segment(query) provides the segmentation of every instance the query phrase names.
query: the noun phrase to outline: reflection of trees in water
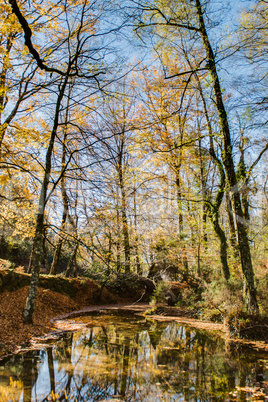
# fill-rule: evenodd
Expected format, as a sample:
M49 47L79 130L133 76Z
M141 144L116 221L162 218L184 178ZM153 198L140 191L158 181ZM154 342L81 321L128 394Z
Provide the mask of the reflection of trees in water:
M84 400L98 400L107 397L117 396L124 397L124 400L133 400L132 397L136 394L141 382L141 378L138 367L141 362L145 362L148 357L148 353L144 355L143 350L147 348L150 344L148 336L144 338L145 330L150 329L151 323L144 322L142 325L131 325L131 330L128 331L126 335L117 327L113 325L103 326L99 328L94 328L94 333L93 350L87 351L87 355L93 356L91 360L92 368L89 372L84 371L82 382L85 384L83 392ZM95 358L96 348L98 356L104 358L101 365L96 368L95 363ZM80 344L87 345L87 334L80 339ZM105 395L102 390L106 390ZM94 377L91 373L94 372Z
M22 366L23 368L21 377L23 384L23 402L31 402L31 398L32 390L36 382L38 374L37 366L37 362L39 357L39 352L34 353L34 355L31 351L23 355L23 359Z
M40 357L41 359L44 351L28 351L23 354L14 355L5 365L5 372L0 371L0 383L1 387L0 396L0 401L3 402L10 401L14 401L31 402L32 398L32 393L36 385L38 374L38 364ZM1 390L5 390L3 397ZM20 397L17 396L20 394Z
M195 400L205 401L216 395L219 389L218 379L222 382L224 373L221 372L219 360L215 361L215 351L221 346L217 343L221 340L216 337L204 335L201 331L196 331L186 327L178 329L177 337L173 337L174 333L167 338L168 348L163 347L159 349L157 357L158 364L168 366L170 371L163 371L160 375L159 382L163 383L164 390L172 389L174 393L183 396L186 401Z
M213 399L225 401L229 396L230 390L236 390L236 386L242 387L259 386L258 382L254 379L252 370L254 366L249 364L245 360L241 360L243 355L237 355L235 361L225 350L224 340L214 335L210 335L206 332L181 328L177 335L176 341L167 342L168 348L160 347L158 350L157 359L158 365L165 365L169 367L169 371L163 370L160 374L157 380L161 383L162 388L166 390L171 389L173 393L183 396L186 401L195 400L202 401L215 400ZM248 400L246 393L240 392L238 401ZM263 378L263 371L258 369L261 373L259 378ZM166 336L168 340L175 338ZM260 365L258 362L257 366L259 369ZM162 345L165 343L162 338ZM179 345L177 340L180 339Z
M117 318L118 325L108 323L93 327L78 333L68 334L56 344L45 351L26 354L20 358L20 372L18 376L23 382L23 402L31 401L32 390L41 393L38 389L39 380L38 369L47 370L47 382L42 393L47 396L37 399L46 401L52 390L58 401L99 401L117 396L125 401L142 401L155 400L158 394L161 401L179 400L191 401L226 400L229 396L229 392L235 390L236 385L243 387L263 382L267 375L266 365L259 364L254 357L249 363L243 353L226 350L224 340L212 334L173 323L128 320ZM246 400L246 394L241 392L238 401ZM43 359L40 364L37 359Z
M47 347L48 365L50 381L50 389L55 395L55 376L54 365L53 352L52 347L49 347L48 349Z
M150 338L150 343L153 347L155 350L158 345L160 342L164 328L163 324L161 327L159 324L160 323L156 321L152 323L150 327L147 331Z

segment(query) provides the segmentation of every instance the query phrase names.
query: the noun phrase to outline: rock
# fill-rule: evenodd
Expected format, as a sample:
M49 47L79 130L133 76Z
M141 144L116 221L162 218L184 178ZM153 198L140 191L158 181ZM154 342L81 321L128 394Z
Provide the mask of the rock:
M167 290L169 291L166 291L165 295L165 299L169 306L174 306L178 301L178 299L172 290Z

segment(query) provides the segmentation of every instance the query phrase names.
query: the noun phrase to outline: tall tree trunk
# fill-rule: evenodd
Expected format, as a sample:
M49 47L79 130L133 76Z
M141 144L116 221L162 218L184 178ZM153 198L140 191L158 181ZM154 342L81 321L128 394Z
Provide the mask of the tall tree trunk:
M75 214L75 218L73 218L69 213L68 217L71 225L72 225L75 237L75 245L71 256L65 273L65 277L69 277L71 272L72 267L74 267L73 276L77 278L77 260L76 260L78 248L79 248L78 231L78 217L77 213L78 193L78 186L76 186L76 195L74 207ZM93 243L93 238L92 241Z
M203 239L205 246L206 249L207 247L207 243L208 239L207 234L207 221L208 207L205 201L207 197L207 191L206 180L205 169L203 161L202 150L202 143L201 136L199 136L198 145L199 162L200 168L200 178L202 198L203 198L204 202L202 202L202 231ZM199 133L200 133L199 121L198 123L198 127Z
M112 235L110 231L109 230L108 237L108 251L105 263L106 263L106 278L108 279L109 275L110 277L111 269L111 254L113 241L112 243Z
M230 278L230 272L228 263L228 259L227 248L228 248L227 241L225 233L221 227L219 221L219 210L222 203L223 198L225 189L226 179L224 169L221 162L217 156L214 149L213 134L210 120L208 115L207 108L201 85L198 77L196 76L198 84L199 91L201 98L204 110L209 136L209 141L210 145L209 152L210 155L217 167L220 177L220 181L217 193L215 197L214 201L210 201L208 193L206 189L206 181L204 173L204 169L202 161L201 148L201 135L199 135L199 146L200 164L201 186L202 192L206 206L207 211L213 226L213 228L220 242L220 257L222 269L223 274L226 281L228 282ZM200 127L198 127L199 131L200 133Z
M182 236L183 228L183 223L182 206L181 197L182 199L181 189L181 185L180 170L181 164L177 164L173 167L175 168L176 179L175 177L176 189L176 194L178 210L178 215L179 231L179 235Z
M243 216L245 220L245 224L248 226L249 225L250 217L249 209L248 190L248 185L249 179L247 175L247 170L244 157L244 141L243 134L241 134L240 144L239 146L240 154L240 158L237 171L237 178L240 185L242 185L241 190L241 200L242 206Z
M59 89L59 93L56 104L53 128L52 129L49 143L46 155L45 170L40 195L38 205L38 209L36 221L35 232L32 249L31 264L30 270L31 268L32 273L29 291L24 310L23 315L24 322L29 323L33 323L33 314L37 292L38 286L43 244L44 216L45 206L47 201L46 199L49 183L51 172L51 165L53 149L56 135L59 123L59 119L61 104L68 80L68 76L66 76L60 85Z
M79 245L78 241L74 246L73 251L69 260L67 268L65 273L65 277L70 277L72 268L74 267L74 277L77 277L77 271L76 258Z
M225 190L226 179L224 169L220 161L217 157L214 150L213 139L214 138L210 137L210 154L217 166L219 173L220 177L220 181L217 193L213 202L208 202L209 212L209 216L213 225L214 230L220 242L220 256L223 274L226 281L230 280L230 272L228 262L227 245L227 241L224 230L221 227L219 221L219 210L222 203L223 198Z
M228 220L229 227L230 233L230 242L233 249L234 254L235 258L239 258L239 252L237 240L237 234L234 217L233 212L233 208L229 193L228 190L225 194L226 202L226 209Z
M66 179L62 178L62 191L63 207L63 211L61 224L59 237L56 246L50 271L50 275L56 275L60 256L63 243L64 239L64 235L67 217L68 215L68 199L65 186L65 180Z
M48 256L46 242L46 235L44 230L43 241L43 258L45 269L46 274L48 274L50 270L49 267Z
M55 249L51 266L49 274L52 275L56 275L57 273L59 260L61 252L63 242L64 238L63 239L64 234L65 226L67 215L67 214L64 210L62 217L60 232Z
M116 187L117 195L116 216L116 245L115 243L116 251L116 271L117 275L120 274L121 268L121 262L120 241L121 230L120 229L120 218L119 203L118 186Z
M69 89L68 100L66 110L65 123L63 140L62 145L62 150L61 173L61 193L62 197L63 209L61 224L60 231L58 239L55 250L51 267L50 272L51 275L56 275L58 266L58 262L60 257L64 236L66 223L68 212L68 198L66 190L65 168L66 160L66 154L67 126L68 122L69 106L69 101L71 93L71 88Z
M220 256L222 269L225 280L228 281L230 278L230 272L228 263L228 259L227 248L228 248L227 244L227 240L224 232L219 223L219 218L218 213L215 213L215 215L211 214L211 218L214 230L220 242Z
M206 201L208 197L208 192L206 184L207 179L206 178L206 174L205 169L202 152L202 145L201 132L200 123L198 119L197 118L198 131L199 135L198 142L198 155L199 159L200 175L201 192L203 201L202 204L202 234L204 246L205 249L207 249L208 236L207 235L207 226L208 206L206 202ZM199 241L198 248L198 254L200 257L200 249L201 245ZM203 98L203 93L199 95ZM200 265L200 258L198 258L199 263ZM203 92L201 91L201 85L199 91ZM199 80L198 81L198 82L200 86ZM199 270L200 272L200 268L199 266ZM206 104L205 107L206 109ZM210 121L209 124L210 126Z
M139 241L137 223L137 211L136 192L136 188L134 184L133 204L134 202L134 221L135 239L135 253L136 267L136 271L138 275L142 276L142 270L140 262L139 252L138 241ZM135 181L135 177L134 175L134 179Z
M124 181L123 174L122 156L121 154L118 169L119 185L121 193L121 212L122 216L123 232L123 242L124 246L125 264L125 273L130 273L130 248L129 233L127 217L126 204L126 198Z
M234 204L234 210L238 233L238 242L241 261L242 270L246 280L248 296L247 305L249 313L259 314L259 309L257 301L257 295L254 278L254 273L253 269L249 242L246 228L243 221L243 214L240 196L238 189L232 152L231 140L227 114L224 106L221 87L217 72L215 59L213 51L211 47L204 22L203 13L200 0L195 0L196 7L199 21L199 30L206 51L208 68L212 78L215 101L219 116L219 121L223 142L223 162L226 173L228 188Z

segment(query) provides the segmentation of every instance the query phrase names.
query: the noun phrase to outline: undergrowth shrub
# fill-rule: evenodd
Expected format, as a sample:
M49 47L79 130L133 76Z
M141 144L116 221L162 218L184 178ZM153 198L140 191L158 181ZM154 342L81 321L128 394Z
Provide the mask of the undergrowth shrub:
M205 289L202 295L202 302L199 303L200 313L201 317L207 319L214 321L222 321L226 317L230 315L238 316L243 309L242 285L241 280L238 281L237 279L231 278L228 285L224 279L217 280L207 284Z
M263 275L259 275L256 280L257 293L259 305L261 313L262 316L267 317L268 317L268 299L267 295L268 283L268 274L266 273Z
M153 293L152 299L150 304L154 305L158 303L163 303L167 300L165 298L168 291L170 291L170 284L164 281L159 281L158 283L157 281L156 287Z
M197 289L189 286L188 287L182 288L180 291L178 298L179 299L177 303L176 302L176 306L181 308L196 309L197 305L197 304L200 300L201 294L200 296L200 292L197 292Z

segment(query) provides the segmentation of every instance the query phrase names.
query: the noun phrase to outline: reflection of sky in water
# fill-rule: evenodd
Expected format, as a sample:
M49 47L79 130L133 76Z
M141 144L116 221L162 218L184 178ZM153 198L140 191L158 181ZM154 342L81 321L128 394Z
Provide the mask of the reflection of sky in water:
M51 347L22 355L14 356L4 367L0 367L0 402L15 401L25 402L36 401L96 401L115 400L155 402L168 401L248 401L264 400L268 381L267 372L268 360L263 360L253 353L247 354L231 349L225 341L214 333L189 328L180 324L148 321L142 318L132 319L104 316L96 320L88 317L88 327L73 334L69 333ZM111 324L112 319L115 324Z

